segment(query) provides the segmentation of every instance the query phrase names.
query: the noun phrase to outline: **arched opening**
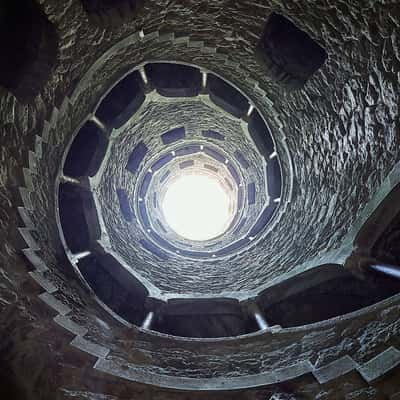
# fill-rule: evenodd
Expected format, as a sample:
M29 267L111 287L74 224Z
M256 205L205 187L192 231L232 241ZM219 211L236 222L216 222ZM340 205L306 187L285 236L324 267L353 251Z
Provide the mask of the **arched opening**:
M99 298L103 302L125 320L136 325L140 325L145 316L145 300L148 294L147 290L143 286L133 275L124 269L114 257L108 254L100 254L96 252L94 254L79 260L78 267L83 277Z
M149 78L152 85L153 85L160 95L167 97L190 97L198 95L201 89L201 76L200 71L196 68L180 64L166 63L154 63L152 64L146 64L145 69L146 73Z
M89 121L81 128L72 143L65 161L63 171L65 175L73 177L91 176L95 175L105 154L107 146L107 139L102 131L93 123Z
M93 198L88 191L76 185L68 183L62 183L59 188L59 210L61 227L63 231L64 238L69 249L73 254L82 252L88 250L91 243L100 238L100 229L97 218L96 210Z
M305 325L323 321L350 313L371 305L375 304L400 292L400 281L378 273L371 273L365 279L361 279L344 270L343 266L335 265L326 265L308 271L268 290L260 296L260 302L264 314L270 325L279 325L285 328Z
M227 112L239 118L243 117L249 109L249 103L245 96L244 96L234 87L218 77L209 73L207 81L208 88L210 95L211 100L217 105Z
M110 128L118 128L124 124L140 107L144 100L143 85L139 73L135 71L124 78L120 81L109 91L101 102L96 112L96 115L100 121Z
M204 338L232 337L256 331L257 327L252 317L244 313L237 300L218 298L220 299L186 299L176 299L168 301L165 305L160 308L157 313L157 318L152 329L167 334L184 337Z

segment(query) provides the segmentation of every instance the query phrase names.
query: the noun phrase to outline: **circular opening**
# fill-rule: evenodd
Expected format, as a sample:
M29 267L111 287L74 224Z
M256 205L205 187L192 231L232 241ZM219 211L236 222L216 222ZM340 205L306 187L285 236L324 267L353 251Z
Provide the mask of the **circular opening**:
M195 241L204 241L212 239L224 233L229 226L234 216L234 212L231 199L229 194L217 178L207 174L196 174L192 173L183 175L171 182L165 193L162 203L162 210L166 221L170 227L177 234L187 239Z

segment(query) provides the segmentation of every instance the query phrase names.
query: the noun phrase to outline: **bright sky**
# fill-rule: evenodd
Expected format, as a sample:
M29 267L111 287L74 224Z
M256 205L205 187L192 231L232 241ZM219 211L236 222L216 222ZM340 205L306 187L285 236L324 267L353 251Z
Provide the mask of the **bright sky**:
M177 234L190 240L206 240L211 239L223 233L228 227L233 217L229 210L229 196L219 182L219 181L211 176L204 175L186 174L173 181L168 188L163 199L162 208L166 221L169 225Z

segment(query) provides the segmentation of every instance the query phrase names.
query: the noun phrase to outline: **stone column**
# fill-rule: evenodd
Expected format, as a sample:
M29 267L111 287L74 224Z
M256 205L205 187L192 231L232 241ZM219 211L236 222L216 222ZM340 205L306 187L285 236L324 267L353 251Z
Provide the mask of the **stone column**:
M254 310L253 309L253 314L256 321L260 329L260 330L264 330L270 327L263 314L263 313L257 304Z
M152 324L154 319L154 312L150 311L147 315L141 326L141 328L146 329L151 329Z
M393 277L397 279L400 279L400 267L398 266L391 265L385 264L370 264L369 268L380 273Z
M264 330L270 327L270 326L264 316L263 312L255 301L251 301L245 305L245 309L246 308L248 313L252 315L252 316L255 320L260 330Z

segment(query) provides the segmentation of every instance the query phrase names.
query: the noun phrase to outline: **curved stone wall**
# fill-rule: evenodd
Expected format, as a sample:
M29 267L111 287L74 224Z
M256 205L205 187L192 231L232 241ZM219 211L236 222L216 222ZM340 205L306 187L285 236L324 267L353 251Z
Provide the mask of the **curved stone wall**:
M287 202L261 243L230 261L231 265L240 265L246 273L234 281L215 282L214 292L235 292L244 297L293 274L314 266L318 257L341 261L351 245L349 238L365 216L363 210L373 209L374 193L386 185L385 179L398 160L399 26L399 5L393 2L367 3L362 6L357 2L309 2L257 4L246 0L234 3L216 2L201 9L195 1L175 2L166 7L155 2L147 5L134 21L111 29L100 28L85 19L80 1L72 1L67 5L51 0L43 2L44 12L59 31L59 63L39 95L24 107L9 93L2 89L0 100L2 135L0 182L2 187L0 229L5 240L0 251L2 282L0 289L1 303L7 311L1 317L4 337L12 337L13 345L5 352L14 359L12 370L21 369L19 378L26 381L25 388L32 393L40 378L21 368L25 360L37 359L40 352L47 361L53 348L54 360L37 368L49 377L38 396L53 398L54 386L61 387L58 398L78 397L80 383L86 394L95 391L96 373L106 372L136 382L130 386L123 380L124 394L109 383L103 392L123 398L133 393L143 394L144 383L154 398L166 395L159 388L223 391L261 388L245 394L250 398L270 397L279 392L279 383L286 382L285 390L307 398L396 398L396 375L390 375L384 388L381 380L399 364L399 298L395 297L352 315L305 327L270 331L241 338L207 341L185 340L160 336L121 324L96 301L76 278L59 239L56 223L55 181L65 148L101 95L125 72L144 61L171 60L192 63L224 76L247 94L270 123L280 154L286 154L281 168L294 177L293 184L286 185ZM271 81L253 55L266 20L272 11L285 15L306 31L327 50L328 60L302 90L289 92ZM71 365L86 368L87 380L76 377L62 361L71 350L67 344L71 341L74 348L82 350L69 356ZM208 288L189 282L182 287L171 287L166 280L164 290L209 292ZM30 270L18 251L24 246L21 236L30 248L24 251L34 268ZM183 393L171 392L166 396L184 398ZM328 382L334 382L340 389L336 394ZM66 330L56 331L53 321ZM41 289L28 278L28 272ZM25 226L17 234L16 226Z
M384 142L379 141L379 137L371 143L363 143L363 139L369 136L360 133L356 136L359 140L355 150L351 150L353 145L346 146L343 141L348 141L348 136L341 140L340 126L344 126L340 119L340 115L344 115L335 101L350 100L354 97L347 88L349 84L345 80L344 66L339 66L334 51L329 50L335 36L331 31L332 36L324 36L325 46L331 54L328 61L319 74L321 81L316 78L307 84L310 93L299 92L285 95L285 104L281 103L270 88L271 84L261 75L257 66L251 64L251 57L247 56L247 69L251 65L255 88L245 87L251 80L240 78L240 73L247 73L244 67L234 74L232 68L239 67L240 63L234 61L234 55L239 56L238 52L213 56L211 62L220 63L212 70L219 71L221 62L225 65L224 74L239 86L251 93L255 104L263 102L260 107L269 119L278 141L285 137L291 151L295 166L303 165L306 167L295 172L296 188L293 198L285 214L285 219L299 222L288 227L283 223L269 235L267 240L260 245L263 254L249 252L246 256L252 259L252 282L238 282L238 289L249 290L262 283L311 259L319 254L339 247L349 224L365 201L393 164L390 148L395 148L396 135L392 135L394 142L387 142L390 137L390 126L394 129L395 125L388 125ZM152 32L158 37L153 40L145 40L146 50L154 58L158 48L162 58L174 59L171 53L178 53L180 58L187 58L189 62L195 60L198 65L205 64L196 48L188 46L185 39L174 39L166 34L160 42L158 33ZM363 161L363 146L369 146L368 163L377 166L376 170L382 171L379 177L374 173L370 176L362 177L367 168L361 167L367 161ZM340 178L354 170L359 171L357 188L351 187L350 182ZM337 70L335 81L342 79L342 84L338 83L335 87L336 93L325 80L333 69ZM361 60L352 64L353 70L371 62L366 60L367 52L356 54ZM299 101L306 101L314 96L313 104L318 104L318 108L307 109L300 105ZM99 85L90 77L90 89L86 90L83 98L86 104L90 104L87 94L93 95L93 85ZM261 100L262 92L256 88L264 86L268 89L271 103ZM103 66L101 75L97 75L103 88L108 85L102 74L107 77L107 67ZM111 56L110 69L114 75L117 70L118 56ZM129 60L134 60L134 55L138 45L132 37L125 42L135 42L127 48L133 52ZM76 112L82 112L85 108L80 101L75 108ZM348 193L347 197L343 198L335 193L338 188L343 193ZM367 119L370 123L366 129L372 132L373 120ZM202 43L198 45L209 51L208 43ZM373 154L381 154L379 160L373 161ZM303 208L319 212L301 213ZM345 147L340 151L329 146L341 146ZM332 115L328 125L324 115ZM305 116L301 123L295 122L301 115ZM377 146L385 146L385 152L379 151ZM370 190L366 193L359 188L367 188L370 184ZM390 96L384 95L382 107ZM321 94L315 98L318 84ZM126 57L125 48L119 52ZM307 241L307 248L299 245ZM325 132L333 139L324 138ZM285 232L286 243L280 232ZM306 149L299 154L297 148ZM390 90L390 85L386 85L384 90ZM361 107L362 102L353 100ZM328 86L332 94L327 95ZM380 167L387 159L387 165ZM368 15L373 16L373 8ZM351 118L355 112L349 111ZM294 131L288 133L286 127ZM385 82L389 78L385 73ZM352 125L351 119L346 124ZM231 59L232 66L227 65ZM329 112L337 109L337 113Z

